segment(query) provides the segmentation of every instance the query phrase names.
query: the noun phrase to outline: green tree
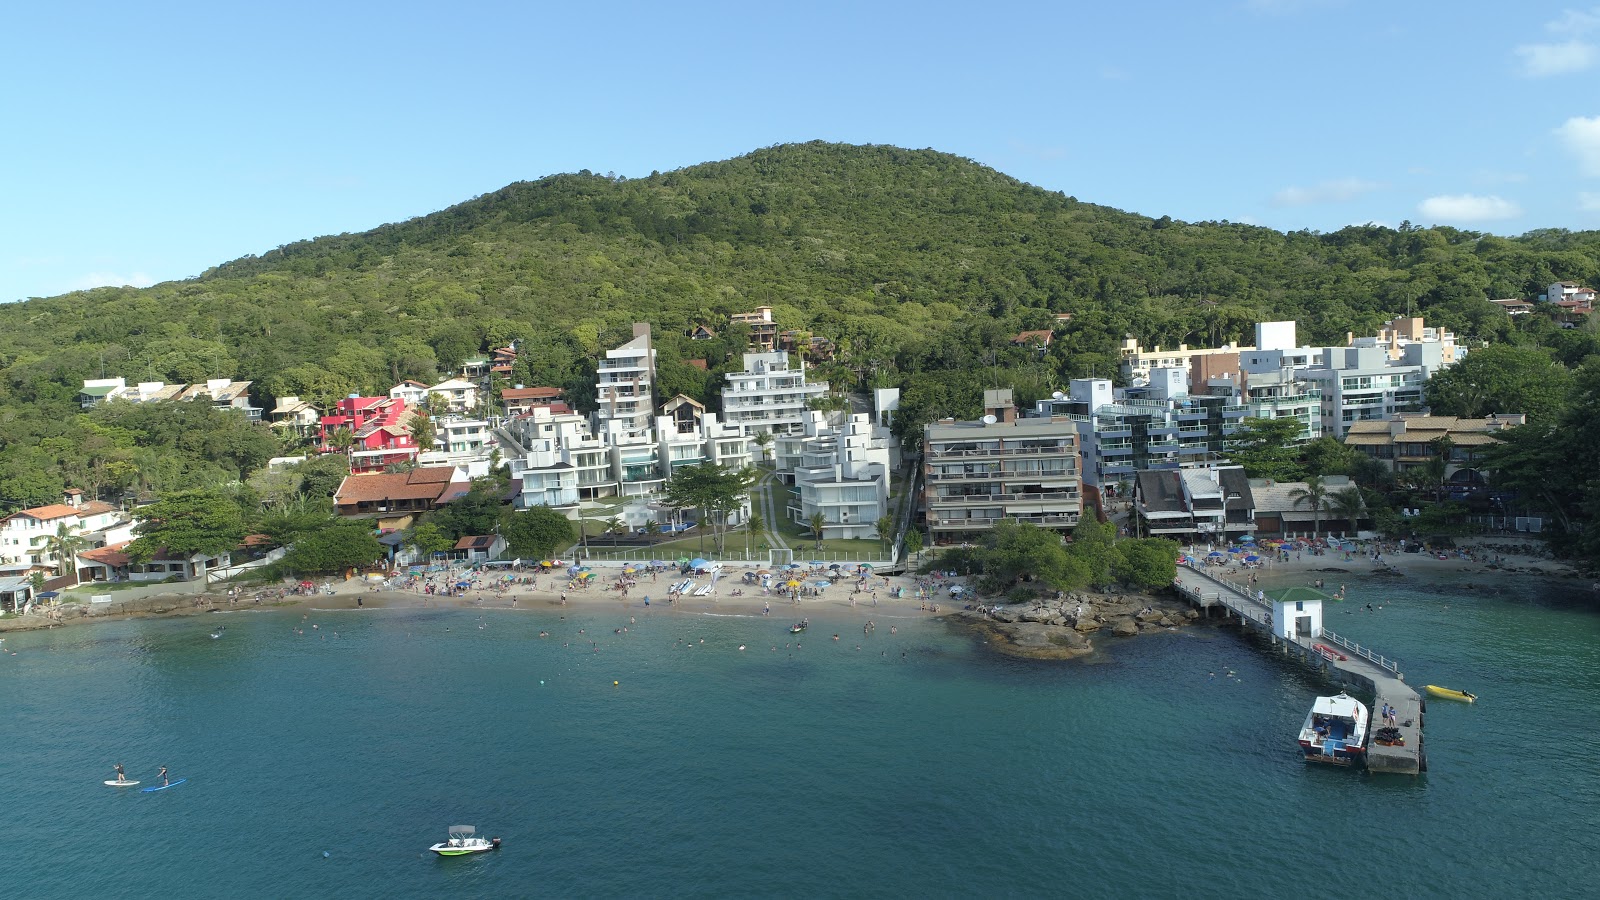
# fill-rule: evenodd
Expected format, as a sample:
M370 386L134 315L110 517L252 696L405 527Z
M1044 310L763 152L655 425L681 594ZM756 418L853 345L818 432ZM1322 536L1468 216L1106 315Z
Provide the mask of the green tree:
M421 523L411 527L407 542L426 560L431 560L439 554L451 550L456 542L435 523Z
M1115 546L1116 536L1116 525L1110 522L1100 523L1092 516L1081 516L1072 533L1072 541L1066 552L1069 556L1081 563L1089 584L1098 587L1111 584L1114 565L1118 563L1119 555Z
M675 471L663 490L666 502L679 509L696 508L701 511L702 529L709 525L715 537L718 553L723 550L727 515L741 506L756 478L755 470L707 462L692 466L683 467Z
M823 536L826 523L826 517L822 512L818 511L812 514L807 521L815 540L815 550L820 551L822 547Z
M299 538L282 560L282 567L295 572L340 572L372 564L384 556L383 549L367 525L355 522L335 524Z
M1176 575L1176 557L1181 552L1178 543L1166 539L1147 538L1116 541L1116 558L1113 562L1112 573L1120 581L1126 584L1147 588L1158 588L1170 585Z
M502 499L497 480L492 475L474 479L468 492L427 515L426 520L437 526L454 541L466 536L482 536L491 534L500 523L506 507Z
M434 417L424 410L413 410L408 427L414 442L421 452L428 452L433 450L437 434ZM438 395L429 394L430 398Z
M1425 386L1427 401L1434 414L1477 418L1493 413L1526 413L1531 422L1548 422L1558 419L1567 402L1572 386L1572 374L1543 348L1492 345L1473 350L1461 361L1432 375Z
M1300 455L1307 473L1326 477L1330 475L1352 475L1362 454L1353 448L1346 446L1336 438L1324 435L1301 446Z
M1322 514L1330 509L1330 493L1321 476L1311 475L1306 477L1303 486L1289 490L1288 495L1294 507L1308 506L1313 513L1314 537L1320 533L1320 522Z
M759 432L752 439L754 443L758 446L761 459L764 462L770 461L772 456L774 440L774 436L769 432Z
M324 454L311 457L295 466L295 471L301 476L300 491L311 498L332 498L343 481L350 473L349 458L342 454Z
M904 538L904 548L906 553L913 555L915 559L914 566L920 563L920 554L923 548L923 539L921 531L915 527L907 528Z
M887 551L893 546L895 522L892 516L886 515L879 518L875 523L875 532Z
M1332 510L1347 520L1350 527L1349 535L1354 536L1359 531L1359 520L1366 510L1366 505L1360 488L1352 485L1340 489L1332 493L1330 500Z
M1296 481L1302 474L1295 443L1301 432L1300 422L1293 418L1270 418L1254 417L1245 419L1242 428L1233 436L1228 454L1231 460L1244 468L1247 477L1272 479L1278 481Z
M575 539L573 523L560 512L551 508L539 506L513 513L501 531L511 553L520 558L533 559L551 558L572 544Z
M135 537L127 549L128 557L138 563L148 562L160 548L186 557L198 554L218 555L237 548L247 532L240 508L232 499L216 491L181 491L135 511Z

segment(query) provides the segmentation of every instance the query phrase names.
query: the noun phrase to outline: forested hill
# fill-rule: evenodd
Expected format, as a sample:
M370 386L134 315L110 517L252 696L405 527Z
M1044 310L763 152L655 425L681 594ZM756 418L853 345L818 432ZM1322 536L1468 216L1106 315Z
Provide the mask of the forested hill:
M73 401L84 377L187 381L223 376L253 381L260 405L291 393L324 404L349 393L383 391L402 377L428 381L485 349L520 339L519 380L583 385L596 352L627 339L632 321L651 321L663 356L662 389L712 400L722 370L737 364L742 335L725 327L727 314L772 305L781 325L833 339L840 350L830 380L930 386L911 406L920 414L973 412L980 382L1010 382L1024 401L1081 374L1114 372L1117 341L1130 332L1149 344L1210 344L1246 338L1258 319L1299 318L1306 340L1342 342L1345 331L1367 332L1409 306L1468 336L1498 337L1510 326L1488 297L1533 296L1554 280L1600 281L1600 233L1539 232L1511 240L1444 228L1351 227L1332 234L1288 233L1230 223L1186 223L1125 213L1028 185L968 160L928 150L812 143L768 148L739 158L631 180L580 172L520 183L436 213L360 234L319 238L220 265L199 277L140 290L105 288L0 307L0 484L18 465L60 472L49 446L81 444ZM1061 311L1075 317L1044 355L1007 346L1016 332L1050 327ZM697 322L718 330L720 340L690 343L680 336ZM709 375L677 361L689 355L708 359Z

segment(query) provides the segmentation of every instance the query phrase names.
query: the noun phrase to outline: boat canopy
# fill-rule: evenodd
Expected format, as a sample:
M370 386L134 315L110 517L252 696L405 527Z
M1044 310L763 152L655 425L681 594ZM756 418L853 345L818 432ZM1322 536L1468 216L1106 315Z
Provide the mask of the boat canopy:
M475 827L470 825L454 825L449 827L449 833L454 834L471 835L475 834Z
M1312 710L1312 714L1348 719L1358 722L1366 719L1366 707L1355 699L1343 694L1331 697L1317 697Z

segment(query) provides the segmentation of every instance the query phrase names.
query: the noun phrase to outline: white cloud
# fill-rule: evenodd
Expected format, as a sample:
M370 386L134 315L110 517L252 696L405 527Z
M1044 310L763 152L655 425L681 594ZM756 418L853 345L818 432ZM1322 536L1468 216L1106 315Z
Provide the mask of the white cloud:
M1554 133L1562 140L1568 151L1578 159L1580 172L1585 175L1600 177L1600 116L1590 118L1578 117L1569 118L1562 126L1555 129Z
M1461 222L1501 220L1516 218L1522 215L1522 209L1515 203L1493 195L1487 196L1463 194L1459 195L1443 195L1427 198L1419 204L1418 210L1426 219Z
M1381 188L1381 184L1357 178L1346 178L1325 182L1309 187L1292 186L1279 191L1271 198L1271 205L1278 207L1290 207L1345 202Z
M1579 207L1582 211L1591 212L1600 212L1600 193L1592 192L1579 192L1578 197Z
M147 273L136 271L127 275L102 272L89 273L72 281L68 287L69 291L84 290L100 287L119 287L126 286L138 288L148 287L155 283L155 279Z
M1516 46L1514 52L1521 62L1521 74L1527 77L1545 77L1583 71L1591 67L1600 56L1595 45L1575 39L1555 44L1528 44Z
M1521 60L1520 74L1529 77L1545 77L1584 71L1600 60L1600 47L1584 38L1600 28L1600 7L1586 11L1566 9L1560 17L1545 23L1544 28L1548 33L1566 39L1557 42L1523 44L1514 48L1514 54Z

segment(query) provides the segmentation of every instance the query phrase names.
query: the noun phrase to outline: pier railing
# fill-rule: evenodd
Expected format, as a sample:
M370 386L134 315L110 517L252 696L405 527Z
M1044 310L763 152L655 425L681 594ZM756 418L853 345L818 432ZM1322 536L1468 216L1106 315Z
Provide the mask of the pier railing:
M1387 658L1342 637L1330 630L1324 628L1320 635L1323 639L1340 647L1352 654L1358 656L1398 677L1400 673L1398 661Z

